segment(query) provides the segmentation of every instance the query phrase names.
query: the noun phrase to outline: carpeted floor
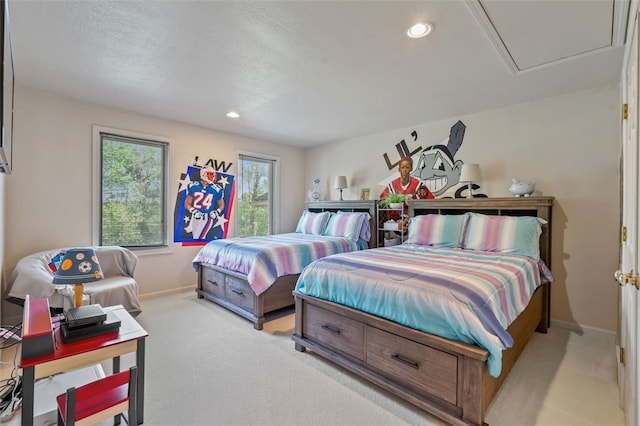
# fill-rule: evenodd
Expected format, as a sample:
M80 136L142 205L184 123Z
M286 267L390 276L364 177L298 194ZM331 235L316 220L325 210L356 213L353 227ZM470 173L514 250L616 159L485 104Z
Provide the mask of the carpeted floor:
M441 424L359 380L342 370L334 367L315 355L296 351L290 337L294 326L293 315L268 322L263 331L255 331L251 323L207 301L197 299L194 294L184 293L180 295L146 301L143 305L143 312L138 319L149 332L147 348L147 389L145 415L145 424L156 425L344 425Z
M290 338L294 325L293 314L266 323L263 331L255 331L251 323L206 300L198 299L193 292L143 300L143 313L136 318L149 332L146 349L146 366L145 424L153 426L204 425L303 425L438 425L443 424L422 411L359 379L310 352L297 352ZM535 334L487 413L487 421L491 426L510 425L624 425L623 416L617 401L613 336L606 333L588 332L578 333L555 327L546 335ZM122 369L133 363L133 357L124 356ZM20 417L18 413L7 425L18 425ZM111 366L106 362L103 366L107 374Z
M310 352L296 352L291 338L295 317L291 315L266 323L263 331L256 331L248 321L190 293L143 301L144 310L138 319L150 333L147 349L147 388L145 424L162 425L441 425L438 420L322 359ZM487 422L492 425L623 425L623 416L617 401L613 336L603 333L576 333L555 326L548 335L536 334L487 413Z

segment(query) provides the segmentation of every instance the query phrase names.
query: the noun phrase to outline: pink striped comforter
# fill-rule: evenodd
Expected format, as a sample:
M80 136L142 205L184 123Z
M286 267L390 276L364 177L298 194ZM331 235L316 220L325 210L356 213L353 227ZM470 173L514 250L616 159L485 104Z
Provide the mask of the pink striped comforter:
M541 282L541 274L548 282L553 279L548 269L543 263L524 256L455 249L436 249L410 244L337 255L322 259L306 267L298 278L296 292L341 304L432 334L480 346L489 351L488 368L491 375L498 376L501 370L502 350L514 344L507 328L527 306L532 295Z
M299 274L305 266L316 260L333 254L359 250L358 243L345 238L296 233L288 233L268 236L237 238L213 240L203 247L193 260L193 266L197 271L200 263L210 264L247 275L248 282L257 295L263 293L275 282L278 277L293 274Z

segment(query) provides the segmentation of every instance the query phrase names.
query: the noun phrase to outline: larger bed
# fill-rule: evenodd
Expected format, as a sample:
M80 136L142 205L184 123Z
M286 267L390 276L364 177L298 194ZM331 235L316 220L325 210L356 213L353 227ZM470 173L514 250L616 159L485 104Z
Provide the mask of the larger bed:
M485 411L534 331L546 332L550 321L549 309L551 272L551 223L552 197L528 197L524 198L494 198L415 200L409 202L409 215L426 223L452 223L454 218L461 218L462 228L470 235L461 248L444 245L438 249L412 244L328 257L312 264L302 272L295 291L296 326L293 338L297 351L309 349L451 424L483 424ZM487 245L487 239L478 239L490 227L500 222L547 223L537 227L535 253L503 252L475 250L473 244ZM498 290L481 300L483 290L469 291L481 287L479 280L489 281ZM433 286L426 293L418 291L423 280ZM491 224L476 235L477 224ZM507 299L516 300L515 304L500 304ZM501 241L491 241L488 246L500 246ZM473 320L462 311L474 311ZM440 317L432 315L434 310L442 311Z
M198 275L197 292L199 298L205 298L253 322L255 329L261 330L268 316L275 316L281 311L294 305L293 292L300 270L312 261L330 254L349 251L353 251L375 246L375 232L371 231L375 213L375 201L322 201L308 202L298 227L298 231L306 227L306 232L300 232L262 237L235 238L212 241L203 247L192 261ZM306 225L301 224L305 217L319 219L321 215L339 212L359 216L363 214L369 219L366 227L371 241L366 241L359 235L350 235L348 228L334 226L332 235L325 235L324 229L315 229L319 221L307 220ZM325 226L330 227L329 223L325 221Z

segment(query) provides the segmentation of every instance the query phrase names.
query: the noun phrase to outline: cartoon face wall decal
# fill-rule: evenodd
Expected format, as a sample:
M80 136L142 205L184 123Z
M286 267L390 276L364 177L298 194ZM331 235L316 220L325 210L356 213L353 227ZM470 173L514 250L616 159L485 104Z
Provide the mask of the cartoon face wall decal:
M423 182L435 196L443 194L450 188L458 184L463 162L459 160L455 160L445 145L434 145L424 149L420 156L418 163L412 174Z
M449 138L446 144L438 144L427 147L422 152L412 175L420 179L430 190L435 197L444 193L450 188L458 184L463 161L453 159L456 153L462 144L466 127L459 119L451 128Z

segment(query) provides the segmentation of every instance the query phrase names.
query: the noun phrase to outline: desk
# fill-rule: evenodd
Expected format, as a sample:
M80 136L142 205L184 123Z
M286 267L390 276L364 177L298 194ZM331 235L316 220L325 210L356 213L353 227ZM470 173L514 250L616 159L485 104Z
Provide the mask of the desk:
M22 370L22 403L21 414L23 426L33 426L34 392L35 380L44 377L86 366L96 364L104 360L113 359L113 373L120 371L120 355L136 352L136 363L138 376L137 385L137 424L142 424L144 415L144 384L145 342L148 334L140 325L121 305L102 308L117 315L121 322L121 326L118 332L67 343L63 342L59 326L54 330L54 353L21 360L19 366Z

